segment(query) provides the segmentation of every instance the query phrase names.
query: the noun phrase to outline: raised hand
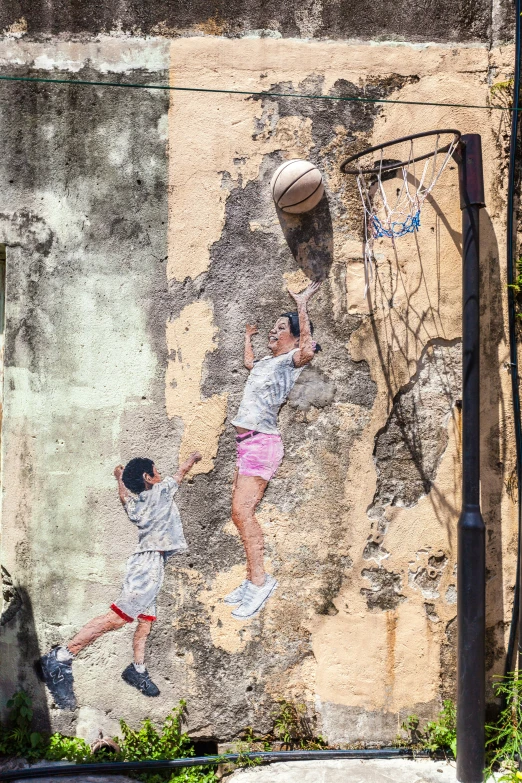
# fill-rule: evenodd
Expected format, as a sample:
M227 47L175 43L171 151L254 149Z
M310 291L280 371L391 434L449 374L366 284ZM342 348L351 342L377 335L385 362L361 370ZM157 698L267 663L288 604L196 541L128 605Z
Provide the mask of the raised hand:
M298 293L294 292L289 288L287 289L289 294L293 298L299 308L299 305L306 305L310 298L315 295L321 286L321 282L317 281L314 281L307 286L302 292Z
M113 474L118 481L122 476L124 470L124 466L120 464L121 465L116 466L113 472Z
M246 335L250 337L258 333L258 329L256 325L247 324L246 327L245 332L246 330Z
M189 460L193 462L191 463L196 463L202 460L202 456L200 452L196 451L192 452L189 456Z

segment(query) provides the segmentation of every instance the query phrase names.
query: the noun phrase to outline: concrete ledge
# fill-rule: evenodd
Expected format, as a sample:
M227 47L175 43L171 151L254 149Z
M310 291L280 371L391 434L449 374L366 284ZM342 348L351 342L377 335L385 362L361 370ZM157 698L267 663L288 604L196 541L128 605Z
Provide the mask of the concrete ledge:
M299 783L455 783L456 779L455 763L439 762L424 759L415 761L411 760L340 760L276 763L268 766L240 769L228 779L236 783Z

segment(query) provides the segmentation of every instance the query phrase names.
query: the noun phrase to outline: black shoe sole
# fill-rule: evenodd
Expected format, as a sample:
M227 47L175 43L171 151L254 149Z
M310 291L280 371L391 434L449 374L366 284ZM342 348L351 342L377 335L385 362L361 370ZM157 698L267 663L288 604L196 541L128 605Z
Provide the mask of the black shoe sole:
M41 659L39 659L33 662L33 668L37 677L40 682L44 684L51 696L56 706L61 710L65 710L72 711L76 710L77 706L76 698L74 696L74 704L61 705L57 702L55 697L51 689L46 681L43 670Z
M153 698L158 697L161 693L158 688L158 693L154 694L150 694L145 692L141 689L139 687L137 684L131 681L126 678L122 674L121 676L123 681L130 686L134 688L140 693L145 696L149 698Z

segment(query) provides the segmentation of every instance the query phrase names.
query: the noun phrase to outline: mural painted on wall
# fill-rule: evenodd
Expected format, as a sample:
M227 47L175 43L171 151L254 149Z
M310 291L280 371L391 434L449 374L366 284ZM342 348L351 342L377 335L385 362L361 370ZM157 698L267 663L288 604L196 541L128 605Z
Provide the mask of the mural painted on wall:
M312 282L300 294L287 289L298 310L282 313L268 334L269 354L256 362L251 338L258 332L256 325L246 325L243 363L250 372L239 408L232 422L236 430L237 460L232 493L232 518L241 537L246 557L246 577L238 587L224 597L224 603L235 607L231 615L239 621L251 619L260 612L277 587L277 580L265 571L263 533L254 513L269 483L276 473L284 457L284 447L277 424L278 414L304 368L321 348L313 339L313 324L308 315L308 303L320 288L320 282ZM172 477L162 479L152 459L138 457L130 460L126 466L118 465L114 471L120 499L129 519L138 529L138 546L128 560L123 586L119 597L105 614L93 618L67 643L53 648L39 659L39 671L58 708L72 710L76 708L74 689L73 661L80 652L105 634L137 621L132 643L133 659L122 672L122 679L147 697L160 696L160 690L151 678L145 664L146 644L156 615L156 601L163 582L165 565L169 558L188 549L179 512L174 497L181 483L194 464L201 460L200 452L193 452Z
M106 633L120 629L128 623L137 622L132 644L133 660L122 672L122 679L148 697L160 696L160 691L151 678L145 665L145 655L147 639L156 620L156 600L163 583L165 564L170 557L186 551L187 547L180 515L174 497L181 483L194 464L201 460L201 455L194 451L173 476L162 479L152 459L138 457L130 460L125 467L118 465L113 472L118 484L119 497L129 519L138 528L138 544L134 552L128 559L124 581L120 595L107 612L90 620L67 644L55 647L40 658L40 672L58 708L73 710L77 707L74 691L73 660L81 651Z
M279 698L305 705L329 743L392 743L400 720L412 713L431 720L442 698L453 698L456 619L455 534L459 500L461 292L459 286L461 220L456 170L448 167L423 213L422 230L393 244L383 237L374 282L364 296L363 213L356 180L342 175L339 167L351 150L447 124L447 109L421 110L413 101L441 99L464 88L471 104L487 104L493 67L499 80L509 78L513 52L502 48L416 46L322 41L189 35L170 41L120 38L75 42L56 40L45 45L47 67L68 78L79 68L127 79L211 89L226 84L258 95L74 88L75 99L65 105L63 86L34 101L26 85L16 94L19 121L5 126L4 181L10 183L0 217L0 241L9 244L9 288L3 442L2 563L13 577L5 577L0 647L6 696L22 686L32 693L39 726L89 738L117 732L116 716L134 724L146 714L158 722L181 697L188 701L191 735L229 743L249 725L264 733ZM517 512L504 488L514 460L502 401L509 392L509 375L504 371L503 284L496 237L504 236L503 163L488 112L455 108L453 126L482 134L490 216L484 228L484 398L492 408L485 423L482 490L489 540L488 667L500 666L515 566L509 553ZM155 614L150 606L126 607L118 598L128 556L137 557L137 533L118 503L113 467L138 455L152 456L163 478L178 451L181 465L195 449L203 455L175 496L189 550L169 559L157 603L159 624L142 618L127 624L113 609L105 636L77 651L62 671L49 659L48 687L35 680L32 663L44 655L68 659L75 633L114 604L129 616ZM288 311L300 311L288 294L321 279L322 287L307 303L322 348L287 391L299 369L287 365L273 400L282 402L272 434L248 417L236 433L243 392L252 392L268 362L286 361L295 343L280 357L264 346L268 330ZM42 61L42 44L28 38L4 41L2 51L29 71ZM120 678L130 663L146 667L160 695L152 699ZM250 375L241 362L246 323L257 356ZM69 679L69 711L52 692L52 677ZM321 175L325 194L305 216L292 212L303 199L321 196ZM137 627L145 655L132 658L132 634ZM37 141L20 144L29 117ZM243 618L245 592L250 580L255 599ZM313 193L294 193L294 174L301 187L308 177ZM264 475L240 475L254 460ZM253 486L242 507L240 490L247 480ZM328 96L331 100L296 99L304 94ZM237 445L242 453L234 485Z

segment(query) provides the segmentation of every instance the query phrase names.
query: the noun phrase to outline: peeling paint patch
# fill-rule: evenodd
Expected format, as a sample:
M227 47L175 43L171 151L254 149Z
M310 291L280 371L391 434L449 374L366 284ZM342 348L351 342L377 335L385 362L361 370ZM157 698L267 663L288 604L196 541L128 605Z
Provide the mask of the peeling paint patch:
M179 417L184 421L184 430L180 448L179 461L185 460L191 450L199 450L203 457L202 461L194 466L193 473L208 473L213 469L219 437L223 430L226 416L228 394L218 394L202 400L200 388L203 376L203 367L206 356L217 348L215 341L218 329L213 322L213 306L207 301L196 301L186 306L176 320L167 322L166 338L169 355L166 373L166 405L168 418Z
M425 599L435 599L439 598L439 594L438 590L442 577L442 575L448 561L444 553L430 556L426 567L420 567L415 571L409 571L408 577L409 585L415 589L419 589Z
M97 39L83 42L73 41L55 40L51 46L48 41L41 42L22 40L12 40L26 35L27 23L24 18L20 18L5 31L6 39L0 41L0 66L11 67L15 64L46 71L54 71L58 70L76 73L87 67L92 67L101 74L114 73L126 73L137 71L153 73L168 70L169 42L159 38L155 40L134 38L131 45L122 45L122 41L112 36L100 35Z
M394 573L383 568L363 569L361 575L369 580L371 584L371 588L361 588L360 593L366 597L367 605L370 610L378 609L384 611L396 609L399 604L406 600L406 597L401 593L402 585L401 575Z
M2 35L7 37L16 38L20 38L27 33L27 20L22 16L17 20L7 27L2 31Z

